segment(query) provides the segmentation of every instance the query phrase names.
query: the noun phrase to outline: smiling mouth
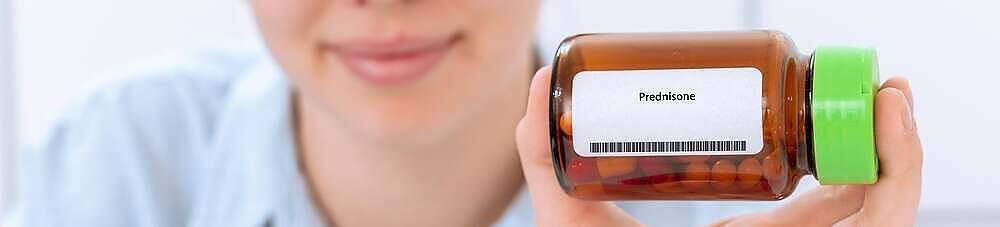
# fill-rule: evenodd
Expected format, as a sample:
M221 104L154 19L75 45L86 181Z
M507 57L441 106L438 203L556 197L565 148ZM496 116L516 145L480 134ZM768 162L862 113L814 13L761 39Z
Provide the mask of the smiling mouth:
M337 56L329 59L343 63L353 75L366 82L382 86L397 85L415 81L426 76L447 54L456 43L461 40L461 36L456 34L442 38L399 38L387 41L360 40L336 43L324 43L321 47L322 51Z

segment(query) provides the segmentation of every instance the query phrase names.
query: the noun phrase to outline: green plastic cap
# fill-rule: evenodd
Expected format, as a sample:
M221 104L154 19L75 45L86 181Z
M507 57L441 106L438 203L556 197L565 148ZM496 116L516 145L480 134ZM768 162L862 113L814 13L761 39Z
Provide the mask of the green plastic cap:
M874 49L866 48L836 47L820 47L813 52L812 105L813 144L816 176L820 184L874 184L878 178L878 162L874 138L874 97L878 90L879 79L876 54Z

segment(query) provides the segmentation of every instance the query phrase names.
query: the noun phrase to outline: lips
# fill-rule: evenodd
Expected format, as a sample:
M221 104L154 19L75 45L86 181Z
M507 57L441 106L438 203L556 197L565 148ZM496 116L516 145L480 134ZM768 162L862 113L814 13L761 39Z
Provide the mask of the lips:
M381 41L363 40L334 43L322 46L324 52L332 53L337 58L331 58L341 61L352 74L362 80L372 84L385 86L402 84L414 81L424 77L443 59L458 40L459 36L455 35L444 38L400 38L389 41Z

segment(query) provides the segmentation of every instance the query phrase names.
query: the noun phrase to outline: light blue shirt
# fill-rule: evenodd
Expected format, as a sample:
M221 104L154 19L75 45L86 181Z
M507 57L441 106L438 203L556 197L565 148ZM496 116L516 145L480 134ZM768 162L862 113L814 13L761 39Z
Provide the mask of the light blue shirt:
M216 48L171 58L166 63L143 67L128 73L128 77L103 86L78 102L56 121L40 142L21 154L19 186L21 202L4 226L16 226L192 226L324 226L323 219L313 202L299 169L290 118L290 89L285 77L260 45L249 47ZM653 225L702 225L718 218L749 211L746 205L685 202L659 202L655 203L623 203L619 205L646 223ZM527 193L523 192L496 226L530 226L534 221Z

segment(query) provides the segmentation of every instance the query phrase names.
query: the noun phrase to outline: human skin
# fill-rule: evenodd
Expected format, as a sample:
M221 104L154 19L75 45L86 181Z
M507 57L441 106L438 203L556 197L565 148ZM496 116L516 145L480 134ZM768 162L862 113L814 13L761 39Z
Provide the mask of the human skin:
M539 2L532 0L491 1L479 0L435 1L251 0L259 29L271 53L292 84L294 92L294 122L301 166L316 204L330 224L350 226L482 226L491 224L502 214L527 178L540 226L592 225L609 226L637 223L631 217L608 203L576 201L558 190L545 143L542 92L532 92L533 107L524 113L532 65L532 41ZM915 131L896 130L888 113L899 108L899 97L908 97L909 89L891 85L879 93L878 136L883 172L879 183L869 187L823 187L782 209L805 211L835 208L827 219L813 219L814 213L778 217L781 210L724 220L718 224L805 224L834 220L847 223L909 223L919 199L920 150ZM515 147L515 127L523 115L517 141ZM535 79L548 78L545 68ZM537 83L536 90L548 85Z
M821 186L805 193L783 207L764 212L729 218L716 222L713 226L911 226L920 200L922 161L923 153L912 113L913 101L908 82L900 78L893 78L884 83L876 96L875 117L876 144L880 163L879 181L872 185ZM563 192L555 180L549 149L547 116L550 67L545 67L536 72L532 84L527 112L518 125L517 138L521 161L535 210L538 226L641 226L639 222L611 203L579 200L570 197Z
M250 0L262 36L272 56L291 82L294 93L294 121L300 165L316 204L330 225L353 226L488 226L500 217L524 184L515 148L514 131L518 120L523 114L531 72L536 69L533 59L533 38L538 2L534 0L489 1L481 0L374 0L370 1L322 0Z

